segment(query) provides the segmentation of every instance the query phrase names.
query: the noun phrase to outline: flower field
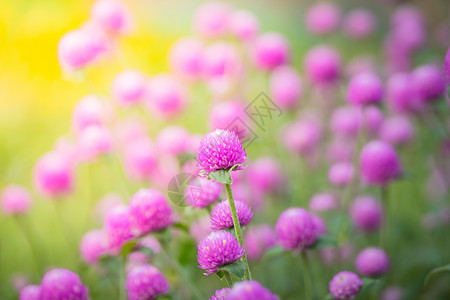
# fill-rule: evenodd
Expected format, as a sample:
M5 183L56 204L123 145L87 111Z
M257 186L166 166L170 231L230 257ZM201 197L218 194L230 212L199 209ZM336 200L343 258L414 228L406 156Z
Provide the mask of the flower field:
M376 1L217 1L72 0L56 1L40 0L20 1L0 0L0 224L0 300L93 300L208 299L212 300L415 299L450 299L450 119L450 6L445 0L427 1L380 0Z

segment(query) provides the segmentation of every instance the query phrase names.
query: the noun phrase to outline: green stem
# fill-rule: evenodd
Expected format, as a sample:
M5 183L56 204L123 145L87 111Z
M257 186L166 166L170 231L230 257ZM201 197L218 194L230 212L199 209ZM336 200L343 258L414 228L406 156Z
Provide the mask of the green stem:
M310 300L312 299L311 288L311 280L308 262L307 260L306 253L307 252L303 251L301 253L301 258L303 270L303 274L305 289L305 298L306 300Z
M385 215L384 225L380 231L380 245L385 248L387 247L387 242L389 238L388 234L390 233L388 232L389 226L389 218L390 220L389 213L389 201L390 203L388 187L387 186L383 186L382 188L381 186L381 194L382 202L384 207Z
M22 232L27 242L33 259L33 263L37 277L39 278L40 274L41 268L39 260L39 256L35 247L35 243L32 242L32 235L30 231L28 226L24 222L23 216L18 215L14 218L18 226Z
M229 272L228 271L224 271L226 281L229 288L232 288L232 283L233 285L232 279Z
M119 299L122 300L126 300L125 291L125 266L126 256L125 258L122 254L121 257L120 261L119 280Z
M233 222L236 235L238 242L241 247L244 247L241 228L239 222L235 204L232 193L231 188L229 184L225 184L225 188L227 193L228 199L230 206ZM244 249L243 261L245 262L246 266L246 270L244 276L244 280L251 280L252 278L249 266Z

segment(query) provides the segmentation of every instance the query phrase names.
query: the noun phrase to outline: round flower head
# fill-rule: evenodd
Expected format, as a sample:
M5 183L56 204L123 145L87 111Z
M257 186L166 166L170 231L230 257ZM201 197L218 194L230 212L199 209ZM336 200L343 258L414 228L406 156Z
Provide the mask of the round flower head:
M358 196L354 201L350 208L350 216L355 227L360 230L366 232L371 231L375 231L379 229L383 220L383 208L379 200L374 197L370 196Z
M102 197L95 206L92 213L93 219L101 224L103 223L106 216L109 211L115 207L124 204L124 202L121 196L115 193L111 193Z
M210 224L210 215L206 215L196 219L192 222L189 231L190 234L198 244L201 240L212 232Z
M343 26L345 31L347 35L355 39L361 39L370 36L374 30L377 24L376 19L374 15L370 10L364 9L357 9L350 12L346 17Z
M190 151L190 146L191 138L189 132L185 128L178 126L170 126L161 130L158 135L156 139L156 146L160 152L169 155L175 156Z
M188 101L184 88L176 78L171 75L165 74L161 74L153 77L147 87L146 103L148 104L149 109L154 110L158 114L160 114L165 117L172 117L175 115L180 113L185 107Z
M114 79L112 85L112 93L114 97L120 104L127 105L134 104L140 101L144 97L146 90L146 79L145 75L138 71L134 70L127 70L118 74Z
M371 106L366 107L362 110L362 114L361 117L364 123L365 129L371 135L377 135L381 126L381 125L384 120L384 116L381 110L376 106L371 105Z
M382 292L380 300L400 300L404 299L404 296L405 292L403 288L399 286L389 286Z
M40 290L40 286L36 285L30 285L26 286L20 291L19 300L39 300Z
M98 0L92 5L90 13L92 21L96 23L105 31L110 32L114 34L122 34L126 33L130 30L132 20L128 10L126 6L120 1L116 0Z
M229 24L228 24L230 32L241 40L244 41L250 41L255 38L259 31L259 22L257 18L251 13L247 11L239 10L241 11L236 11L231 14L229 20Z
M73 182L73 178L72 169L69 163L60 155L54 152L50 152L43 155L36 164L34 171L34 183L41 194L52 197L65 195L71 191Z
M278 162L274 158L270 157L261 157L252 163L248 168L247 174L250 185L256 190L261 190L259 191L266 192L273 191L280 187L282 183L282 173Z
M112 136L108 129L102 126L95 125L91 125L82 131L79 137L79 149L81 157L86 161L90 161L94 160L100 156L100 155L110 153L112 149Z
M411 75L411 79L410 86L413 90L414 95L418 100L426 103L440 99L443 96L446 89L446 86L443 75L439 68L432 65L425 65L415 69Z
M132 228L136 231L137 235L143 234L154 231L158 231L167 227L173 223L173 212L166 199L162 193L155 189L142 189L135 194L134 194L129 203Z
M354 175L354 169L352 164L348 162L340 162L332 165L330 169L329 168L328 177L329 181L334 185L339 186L346 186L351 182Z
M91 34L87 30L78 29L67 33L58 41L57 52L58 61L64 71L74 71L85 67L96 59L99 52L96 42Z
M323 235L327 232L327 226L324 220L319 216L314 214L310 214L314 224L317 237L319 237Z
M360 289L364 281L360 279L357 274L349 271L342 271L334 276L332 280L330 281L329 286L329 290L332 296L336 299L352 299L356 296Z
M145 137L141 137L131 141L124 145L124 158L125 168L129 176L135 179L139 180L143 180L149 177L152 172L157 164L157 159L156 154L154 148L149 139Z
M380 131L380 138L385 141L397 146L406 145L410 143L414 137L414 128L408 118L404 116L394 116L385 120L382 125Z
M214 105L211 110L209 117L209 128L214 129L226 129L233 123L231 130L235 132L238 136L241 139L247 136L248 132L247 128L242 124L248 121L248 117L245 111L245 107L240 101L236 100L230 100L232 101L220 102ZM238 118L243 121L243 123L234 121Z
M388 143L383 141L376 140L370 142L363 147L360 154L361 176L368 184L384 186L391 181L400 177L402 172L402 167L396 152L392 146Z
M264 287L257 281L241 281L243 282L238 282L234 284L232 288L228 294L224 299L229 300L243 300L241 299L250 300L278 300L279 297L271 293L271 291Z
M344 106L338 108L333 111L331 118L330 125L330 129L335 133L340 135L344 137L350 137L355 138L359 132L361 120L361 114L359 109L351 106Z
M89 126L94 125L100 126L106 122L111 116L111 112L103 102L105 100L93 95L88 95L81 99L76 105L73 110L72 115L72 126L76 134L83 132L82 131Z
M227 231L215 231L210 234L201 240L198 246L198 262L200 268L206 270L205 276L207 275L218 272L220 267L234 262L240 259L244 255L244 251L243 247L239 246L239 243L231 233Z
M69 270L65 269L52 269L45 274L41 282L40 287L40 294L39 299L52 300L72 299L75 300L89 300L89 294L88 290L82 283L78 275Z
M300 120L290 124L286 129L283 134L283 142L287 149L294 154L307 155L313 154L319 145L322 135L322 130L320 125L317 121L313 120Z
M411 75L406 73L397 73L397 74L390 76L387 85L387 98L389 106L394 112L402 113L407 112L411 112L415 111L418 105L414 99L413 90L411 87Z
M387 255L385 251L379 248L373 247L368 247L361 251L358 255L355 261L356 267L359 273L360 273L364 276L376 277L382 275L388 271L390 263Z
M118 205L113 208L109 210L106 216L104 224L104 232L106 233L108 242L108 247L113 254L119 253L123 244L134 237L131 230L130 211L128 207L124 205Z
M221 79L228 76L229 77L234 78L241 73L241 64L239 56L236 49L232 44L224 42L218 42L207 46L202 55L202 73L204 77L208 80Z
M306 13L305 19L306 27L311 34L322 35L331 33L335 31L339 25L341 14L340 10L335 4L326 2L320 2L311 6Z
M256 38L255 42L253 46L253 61L257 67L263 70L271 70L277 67L286 63L290 60L290 49L285 37L278 33L271 32L269 33L265 33Z
M363 105L379 103L381 101L383 94L383 86L381 81L378 76L372 73L361 73L352 78L348 85L347 92L347 99L351 104L361 106Z
M219 290L216 290L213 296L210 297L209 300L223 300L227 299L225 298L228 294L230 290L231 289L226 287Z
M225 229L230 229L234 228L230 205L228 199L218 203L211 212L211 229L214 231ZM240 226L247 226L250 222L252 218L253 214L250 208L244 202L240 201L235 201L236 210Z
M327 157L330 162L340 162L344 161L351 162L354 155L356 140L354 139L350 140L344 137L337 135L336 134L327 146Z
M273 101L283 109L294 108L298 103L301 98L303 93L302 82L300 77L297 71L293 67L285 65L287 66L280 66L273 70L270 76L270 90Z
M334 210L338 207L338 202L336 198L333 194L329 193L320 193L322 194L317 194L315 195L310 199L309 206L312 211L319 212Z
M276 234L274 229L268 225L264 224L248 228L244 236L244 242L248 259L253 260L259 260L265 252L268 249L276 244Z
M3 191L1 195L1 203L2 209L4 214L9 215L21 214L25 213L30 209L31 203L31 198L29 193L27 189L18 185L11 185L6 187Z
M159 295L167 293L169 290L169 284L161 272L155 267L151 265L143 265L135 268L130 272L129 272L127 276L125 285L128 297L129 300L137 300L148 299L148 300L155 299Z
M105 234L103 230L92 230L83 235L80 244L80 250L81 256L86 263L91 265L96 263L101 256L107 252L107 239Z
M205 37L210 38L218 37L225 34L228 29L228 25L231 9L228 4L220 2L209 2L203 4L197 8L193 20L193 27L195 32L200 35Z
M318 236L313 218L306 210L296 207L285 210L280 216L276 225L276 229L280 245L286 250L297 250L302 251L303 249L312 245L316 242Z
M333 48L329 46L324 45L320 45L314 47L309 50L304 59L304 65L306 74L313 83L319 85L323 85L330 84L336 82L340 75L341 71L341 59L339 53Z
M197 208L204 208L214 203L219 197L221 193L222 189L222 185L214 180L208 180L203 177L195 177L191 183L186 187L185 196L187 204Z
M171 69L177 74L187 79L194 79L198 78L201 74L201 66L203 51L203 46L202 42L198 39L193 37L183 37L175 42L175 44L171 47L169 55L169 61Z
M215 131L209 133L202 138L198 152L198 156L200 171L207 175L211 172L230 169L230 168L238 164L237 170L244 169L241 165L247 161L247 155L245 149L243 149L242 144L237 135L233 131L216 129Z

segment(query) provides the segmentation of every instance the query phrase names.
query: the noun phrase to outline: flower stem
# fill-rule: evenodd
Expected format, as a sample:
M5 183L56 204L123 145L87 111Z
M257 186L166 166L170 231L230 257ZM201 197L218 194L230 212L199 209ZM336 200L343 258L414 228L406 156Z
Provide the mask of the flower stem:
M124 292L125 286L125 266L126 256L125 258L122 254L120 257L119 283L119 300L126 300L125 291Z
M241 247L244 247L241 229L237 214L236 208L232 193L231 188L229 184L225 184L225 188L227 193L228 199L230 206L232 217L236 235L238 242ZM246 268L244 276L244 280L250 280L252 279L250 270L248 262L246 256L245 251L245 247L244 250L243 260L246 264Z
M224 271L226 281L229 288L232 288L232 279L229 272L228 271Z
M312 299L311 288L311 279L309 269L309 267L305 251L302 251L301 254L301 258L303 270L303 274L305 289L305 298L306 300L310 300Z
M42 269L41 264L40 266L39 256L35 247L36 243L33 243L32 238L33 236L30 231L28 224L25 224L25 221L21 215L15 215L15 220L18 226L22 232L28 244L31 254L33 258L33 264L37 276L39 279L40 273Z
M382 188L381 186L381 195L383 206L384 204L385 216L384 224L380 232L380 243L382 247L386 248L387 246L387 242L389 238L388 233L389 235L389 218L390 220L389 211L390 200L389 197L389 191L387 186L383 186Z

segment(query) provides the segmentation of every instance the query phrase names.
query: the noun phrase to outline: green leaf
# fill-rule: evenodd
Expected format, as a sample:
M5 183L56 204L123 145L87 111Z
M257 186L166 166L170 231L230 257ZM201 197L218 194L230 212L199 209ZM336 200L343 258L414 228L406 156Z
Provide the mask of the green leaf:
M215 273L221 280L224 276L225 275L223 271L219 271Z
M444 274L442 273L450 272L450 264L448 264L434 269L432 270L426 275L424 284L426 285L431 278L436 276L439 275Z
M378 282L378 279L368 278L362 278L363 280L363 284L361 288L361 290L367 289L368 288L374 284Z
M236 261L236 262L222 266L221 268L220 266L220 270L227 271L232 274L241 279L243 279L245 272L246 266L245 262L241 261Z
M272 247L265 252L263 256L263 259L266 260L270 259L274 257L279 256L286 253L286 251L280 246L276 246Z
M221 170L217 171L209 173L208 177L220 183L225 184L232 184L231 173L231 171L229 170Z
M179 222L178 222L176 223L175 223L172 225L173 227L181 230L188 233L189 231L189 229L187 225L183 223Z
M323 235L318 238L318 240L309 248L314 249L318 249L328 247L337 247L338 245L336 240L332 237L328 235Z
M125 258L133 249L135 246L137 242L137 239L133 239L127 242L122 246L121 253L121 257Z
M329 300L334 300L335 299L330 293L326 295L324 299Z
M146 246L139 246L139 247L135 249L135 250L143 253L150 257L154 256L155 254L153 250L153 249L150 248Z

